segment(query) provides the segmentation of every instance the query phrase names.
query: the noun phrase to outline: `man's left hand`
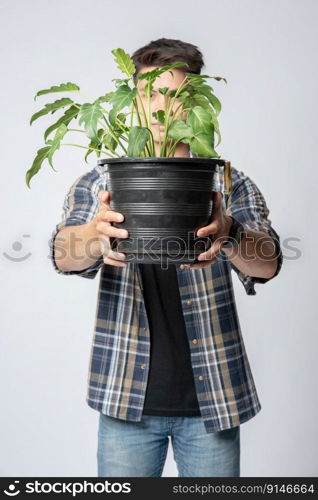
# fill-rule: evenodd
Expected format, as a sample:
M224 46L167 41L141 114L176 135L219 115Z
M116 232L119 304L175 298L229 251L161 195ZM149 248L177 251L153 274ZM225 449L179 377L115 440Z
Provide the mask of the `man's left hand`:
M216 261L218 255L221 251L223 243L227 241L233 220L230 216L225 215L222 206L223 195L219 192L213 192L212 197L213 201L212 214L213 219L210 224L199 229L196 234L197 237L213 235L213 239L210 248L205 252L200 254L197 259L202 262L191 264L185 264L191 269L195 269L204 267L210 265Z

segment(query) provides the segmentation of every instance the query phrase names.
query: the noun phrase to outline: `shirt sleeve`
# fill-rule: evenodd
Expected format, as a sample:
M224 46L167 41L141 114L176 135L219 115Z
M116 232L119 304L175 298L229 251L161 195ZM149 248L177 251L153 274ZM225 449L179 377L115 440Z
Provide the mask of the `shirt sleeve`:
M91 171L77 178L68 191L65 197L63 205L61 221L54 228L50 241L50 258L54 268L58 274L67 275L76 275L92 279L95 277L99 269L104 263L102 256L91 266L83 270L64 271L58 268L55 260L54 249L54 242L58 232L65 226L74 226L86 223L93 219L97 212L99 205L98 193L100 189L106 189L106 184L105 177L101 176L95 177Z
M269 234L274 241L276 254L278 258L278 264L275 274L270 278L265 278L250 276L240 271L234 264L230 263L232 268L237 274L245 289L248 295L256 295L255 286L256 283L265 283L277 276L281 270L283 259L279 236L272 226L271 221L268 217L270 212L267 206L265 199L257 185L247 176L242 172L235 171L232 192L225 198L226 206L226 215L231 216L242 224L247 229L257 231L262 231Z

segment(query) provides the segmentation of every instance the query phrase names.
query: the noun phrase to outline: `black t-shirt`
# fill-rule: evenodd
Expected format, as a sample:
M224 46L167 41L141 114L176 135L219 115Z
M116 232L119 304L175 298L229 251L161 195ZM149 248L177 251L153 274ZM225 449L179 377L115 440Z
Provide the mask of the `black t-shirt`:
M139 264L143 283L145 304L150 330L151 347L150 354L150 368L143 413L151 415L182 416L201 415L195 389L193 372L191 364L189 341L187 335L183 315L175 265L170 263L163 269L160 264Z

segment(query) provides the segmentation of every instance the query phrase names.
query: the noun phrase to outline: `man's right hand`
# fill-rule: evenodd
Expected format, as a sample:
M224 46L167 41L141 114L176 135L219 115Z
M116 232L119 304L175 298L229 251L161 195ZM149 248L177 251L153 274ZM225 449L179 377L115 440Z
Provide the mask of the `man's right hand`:
M108 190L103 190L98 193L98 198L101 202L96 217L91 221L94 225L99 241L104 263L120 267L127 266L127 263L122 261L126 258L126 254L113 251L111 248L110 238L124 238L128 237L128 230L116 228L110 223L115 222L123 222L124 218L123 214L111 210L109 203L110 198L110 194Z

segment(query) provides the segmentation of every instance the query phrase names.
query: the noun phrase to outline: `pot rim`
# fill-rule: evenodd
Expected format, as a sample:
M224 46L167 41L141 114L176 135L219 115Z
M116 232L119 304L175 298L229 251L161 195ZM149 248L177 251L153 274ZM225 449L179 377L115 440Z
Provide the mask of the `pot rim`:
M107 158L99 159L97 162L98 165L110 164L115 163L157 163L188 163L193 164L197 163L204 164L217 164L223 165L228 161L221 158L215 158L187 157L143 157L139 158L127 157L122 157L120 158Z

